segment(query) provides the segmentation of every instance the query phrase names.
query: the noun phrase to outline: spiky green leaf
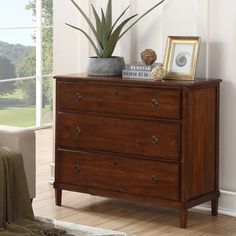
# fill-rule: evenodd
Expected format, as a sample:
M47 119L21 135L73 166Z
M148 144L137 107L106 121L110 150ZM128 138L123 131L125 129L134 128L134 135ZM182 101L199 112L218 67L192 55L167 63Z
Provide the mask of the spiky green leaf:
M103 9L101 9L102 21L102 46L103 50L105 48L109 38L108 32L109 34L107 24L105 16Z
M107 5L106 14L106 18L107 30L109 33L112 27L112 2L113 1L109 0Z
M163 0L158 3L148 10L129 26L126 30L122 32L125 25L133 18L138 15L137 14L130 17L125 20L115 29L115 28L119 21L123 16L129 8L130 6L127 7L118 18L112 26L112 0L108 0L106 12L106 15L101 8L102 15L101 18L99 16L93 5L92 6L96 22L96 28L80 7L76 4L75 0L70 0L75 6L79 11L87 22L91 29L94 35L97 42L97 48L91 37L82 29L69 24L66 24L69 26L82 32L87 38L92 45L98 57L111 57L112 54L115 48L117 43L122 36L140 20L150 12L166 0Z
M91 4L94 16L95 16L96 26L97 33L98 37L98 42L102 48L102 23L100 18L96 10L93 5L94 4Z
M114 31L111 35L109 39L105 48L104 49L102 55L101 53L101 57L105 58L110 57L111 57L112 54L114 50L119 39L120 34L124 26L132 19L138 15L139 14L136 14L132 16L123 21Z
M100 59L101 56L95 44L89 35L83 30L82 29L67 23L65 23L65 24L74 29L78 30L84 34L87 38L91 44L95 51L98 58L99 57Z
M143 14L134 22L121 34L119 38L120 38L131 28L139 21L150 12L156 8L158 6L162 4L165 0L163 0L161 1L148 10Z
M130 7L130 4L122 13L117 19L113 25L110 32L111 34L113 30L118 22L126 12Z
M84 12L74 0L70 0L75 6L79 11L84 18L87 22L96 38L96 39L99 43L99 38L97 32L95 28L90 20Z

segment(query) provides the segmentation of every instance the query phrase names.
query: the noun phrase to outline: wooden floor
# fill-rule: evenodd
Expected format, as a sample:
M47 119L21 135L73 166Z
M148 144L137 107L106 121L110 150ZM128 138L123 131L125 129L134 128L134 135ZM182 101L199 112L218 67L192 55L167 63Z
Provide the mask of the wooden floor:
M224 216L213 217L205 213L194 211L189 212L188 228L184 230L179 228L179 224L178 211L141 204L130 203L122 201L92 196L85 194L75 193L63 191L62 202L62 207L56 207L54 203L54 192L52 186L48 184L48 179L50 175L50 163L52 159L52 129L44 129L37 132L37 196L33 203L35 215L50 218L91 226L110 229L125 232L134 236L157 236L172 235L176 236L181 235L187 236L202 235L236 235L236 218Z

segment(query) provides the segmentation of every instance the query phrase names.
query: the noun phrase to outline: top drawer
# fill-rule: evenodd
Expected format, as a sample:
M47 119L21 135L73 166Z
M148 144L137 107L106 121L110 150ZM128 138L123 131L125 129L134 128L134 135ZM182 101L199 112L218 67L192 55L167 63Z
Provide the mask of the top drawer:
M180 119L180 114L181 94L180 90L164 89L143 88L114 85L103 85L96 83L93 84L66 82L57 81L57 102L59 111L76 111L102 113L110 113L123 115L161 118Z

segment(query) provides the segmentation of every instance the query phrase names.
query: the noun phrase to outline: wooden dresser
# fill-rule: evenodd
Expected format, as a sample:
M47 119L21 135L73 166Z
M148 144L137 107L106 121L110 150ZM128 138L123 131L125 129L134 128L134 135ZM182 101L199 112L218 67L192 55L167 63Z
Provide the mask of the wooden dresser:
M62 190L68 190L121 199L153 204L166 207L180 209L180 224L184 229L187 224L187 212L189 208L211 200L212 214L217 216L219 192L218 174L219 164L219 88L220 80L214 79L210 80L200 79L193 81L137 81L127 80L117 77L91 77L81 74L74 75L56 76L56 143L55 180L56 204L60 206Z

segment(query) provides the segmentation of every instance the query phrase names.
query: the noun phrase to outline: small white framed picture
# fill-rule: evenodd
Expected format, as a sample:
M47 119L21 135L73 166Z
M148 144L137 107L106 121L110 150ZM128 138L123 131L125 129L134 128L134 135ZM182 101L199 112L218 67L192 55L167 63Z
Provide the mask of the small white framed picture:
M164 68L166 72L165 79L173 79L190 80L194 80L196 71L198 57L200 44L200 37L184 36L169 36L167 40L167 44L166 49L164 63Z

